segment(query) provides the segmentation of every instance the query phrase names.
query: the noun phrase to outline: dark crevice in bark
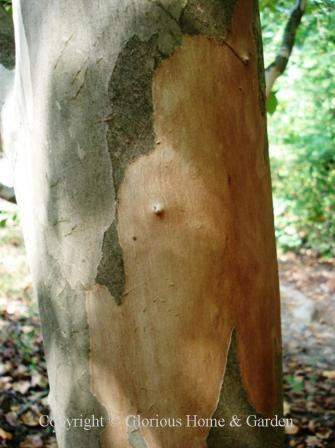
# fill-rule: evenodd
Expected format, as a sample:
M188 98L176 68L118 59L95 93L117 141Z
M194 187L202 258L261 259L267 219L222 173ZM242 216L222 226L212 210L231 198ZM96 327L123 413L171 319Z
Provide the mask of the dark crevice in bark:
M246 420L248 416L255 415L258 419L263 417L250 405L242 380L237 351L237 332L233 330L226 365L223 384L221 390L218 405L213 417L218 420L222 418L226 420L224 428L216 427L212 427L207 439L207 444L208 448L220 448L224 447L245 448L278 448L283 446L283 428L257 427L252 427L247 425ZM230 426L230 422L235 415L240 418L241 426L239 427Z

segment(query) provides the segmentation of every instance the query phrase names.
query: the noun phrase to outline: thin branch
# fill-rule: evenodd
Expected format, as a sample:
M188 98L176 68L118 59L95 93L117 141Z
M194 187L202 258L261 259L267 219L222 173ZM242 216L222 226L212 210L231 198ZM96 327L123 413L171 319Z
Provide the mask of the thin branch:
M1 183L0 184L0 199L3 199L12 203L16 204L16 199L14 189L11 187L9 187Z
M266 89L266 97L268 98L275 82L278 77L282 75L286 68L295 42L296 33L306 9L307 0L298 0L295 7L292 11L289 19L286 25L283 35L281 49L273 62L265 69Z

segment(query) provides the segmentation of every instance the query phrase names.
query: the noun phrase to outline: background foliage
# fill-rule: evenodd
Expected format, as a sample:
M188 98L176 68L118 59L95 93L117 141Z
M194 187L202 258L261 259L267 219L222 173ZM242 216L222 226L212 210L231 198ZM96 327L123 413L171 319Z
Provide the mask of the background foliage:
M310 0L304 17L299 29L295 46L286 72L275 84L275 92L268 107L270 113L268 121L277 239L281 248L296 249L309 249L318 254L326 257L335 255L335 150L334 146L335 126L335 0ZM263 0L260 2L265 59L265 66L271 62L279 48L283 27L294 2L285 0L275 1Z
M0 0L0 4L7 10L10 10L12 2L12 0Z

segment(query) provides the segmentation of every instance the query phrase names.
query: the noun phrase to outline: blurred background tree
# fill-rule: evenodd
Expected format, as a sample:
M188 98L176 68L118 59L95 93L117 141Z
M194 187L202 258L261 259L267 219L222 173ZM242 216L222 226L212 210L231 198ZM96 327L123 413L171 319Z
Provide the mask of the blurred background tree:
M297 33L295 46L286 71L278 80L269 101L268 107L269 113L268 126L272 172L277 239L279 246L284 249L307 250L325 257L335 256L335 150L334 146L335 126L335 31L334 0L310 0L301 25ZM265 66L272 62L280 46L284 25L292 8L292 1L288 0L273 1L269 0L260 0L265 60Z
M0 0L0 63L7 68L13 68L15 59L14 37L14 33L13 26L11 16L11 0Z
M12 0L1 0L0 2L8 11L11 8Z

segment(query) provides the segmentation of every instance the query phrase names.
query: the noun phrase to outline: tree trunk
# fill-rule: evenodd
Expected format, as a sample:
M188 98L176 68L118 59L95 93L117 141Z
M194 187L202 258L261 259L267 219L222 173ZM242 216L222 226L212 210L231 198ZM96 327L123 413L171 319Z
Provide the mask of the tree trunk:
M14 45L14 34L13 25L10 14L6 12L2 3L0 3L0 63L9 69L13 68L14 64L15 56Z
M255 1L229 0L111 0L89 1L16 0L14 6L17 64L13 94L5 109L4 124L6 143L15 148L16 195L20 208L31 269L40 307L50 386L50 402L60 448L110 447L115 448L279 447L282 443L282 428L250 427L245 420L248 415L271 417L281 413L281 353L279 295L267 146L262 53L258 12ZM229 426L233 416L241 418L241 428ZM94 427L89 431L83 428L85 416ZM220 418L227 420L222 427L214 427Z

